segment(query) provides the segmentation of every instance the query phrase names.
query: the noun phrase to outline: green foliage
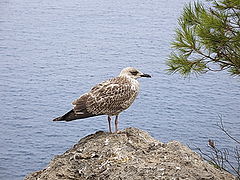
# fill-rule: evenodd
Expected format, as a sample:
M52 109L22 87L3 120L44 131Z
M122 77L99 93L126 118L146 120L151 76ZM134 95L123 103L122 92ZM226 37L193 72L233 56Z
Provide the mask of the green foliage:
M232 75L240 75L240 0L207 0L211 2L212 7L204 7L204 5L198 2L185 6L182 14L179 20L179 27L176 31L175 41L171 44L174 49L167 62L169 72L173 73L178 72L183 75L187 75L193 72L196 73L204 73L208 71L219 71L227 69Z

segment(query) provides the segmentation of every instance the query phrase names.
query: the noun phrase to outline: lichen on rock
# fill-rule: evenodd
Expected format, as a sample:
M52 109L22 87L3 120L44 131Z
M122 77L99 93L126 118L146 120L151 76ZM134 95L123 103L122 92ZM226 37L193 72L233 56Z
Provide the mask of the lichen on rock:
M221 171L203 160L200 156L187 147L176 141L173 141L165 144L160 142L152 137L147 133L141 130L134 128L128 128L118 133L111 134L102 131L85 137L63 154L55 157L45 169L29 174L24 180L38 180L67 179L96 179L103 180L124 179L128 180L132 179L136 180L149 179L174 179L211 180L232 180L236 178L226 171Z

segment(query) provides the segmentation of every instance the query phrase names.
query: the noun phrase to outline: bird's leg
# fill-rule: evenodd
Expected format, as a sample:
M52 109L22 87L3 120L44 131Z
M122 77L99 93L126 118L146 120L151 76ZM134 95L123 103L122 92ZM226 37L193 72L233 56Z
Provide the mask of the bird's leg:
M109 128L109 132L112 133L111 128L111 118L112 117L108 116L108 122Z
M118 115L116 115L115 120L115 131L117 134L118 128Z

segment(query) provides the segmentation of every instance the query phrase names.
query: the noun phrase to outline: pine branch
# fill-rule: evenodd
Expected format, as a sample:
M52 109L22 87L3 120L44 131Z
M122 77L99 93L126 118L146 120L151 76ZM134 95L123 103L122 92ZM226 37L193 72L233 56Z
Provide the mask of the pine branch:
M179 23L180 27L176 30L176 35L175 40L172 44L172 46L175 50L174 56L170 54L167 65L169 65L168 71L175 73L175 72L179 72L184 75L186 75L192 72L197 73L203 73L209 71L229 70L233 74L240 75L240 30L239 26L240 6L240 0L237 4L235 0L210 0L213 4L213 8L206 8L200 3L190 4L184 8L184 11L182 15L179 19ZM218 70L214 70L209 66L210 62L219 65L220 69Z

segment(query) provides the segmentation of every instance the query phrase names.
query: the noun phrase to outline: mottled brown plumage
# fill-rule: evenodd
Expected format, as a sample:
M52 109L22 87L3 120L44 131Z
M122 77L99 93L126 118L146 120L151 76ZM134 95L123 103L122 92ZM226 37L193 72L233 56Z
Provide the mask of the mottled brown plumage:
M138 94L139 90L139 83L136 79L140 77L151 77L150 75L144 74L133 68L129 67L122 70L119 76L103 82L93 87L89 92L84 94L71 103L74 105L74 108L63 116L56 118L52 121L68 121L101 115L108 115L109 129L111 133L111 127L110 123L111 119L111 116L116 116L115 123L115 129L117 132L118 119L118 115L132 104Z

